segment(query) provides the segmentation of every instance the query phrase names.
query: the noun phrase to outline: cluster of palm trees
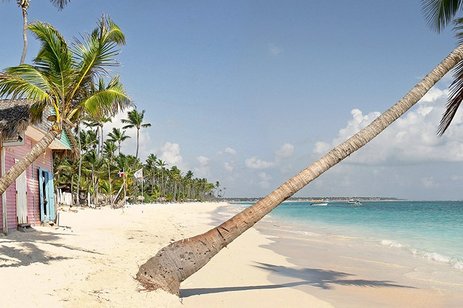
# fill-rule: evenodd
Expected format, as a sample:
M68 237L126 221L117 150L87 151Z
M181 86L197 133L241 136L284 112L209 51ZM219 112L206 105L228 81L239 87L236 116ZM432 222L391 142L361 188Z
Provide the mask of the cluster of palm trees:
M113 202L115 193L120 193L123 187L124 196L133 197L142 193L137 182L133 178L133 172L145 166L138 158L140 129L151 125L143 122L144 111L139 112L135 109L129 112L123 129L133 128L137 130L137 146L135 156L122 154L120 145L127 137L123 130L114 129L104 141L103 124L111 119L115 114L133 106L118 76L109 76L109 69L117 64L115 59L119 52L119 47L125 44L125 36L119 27L110 19L103 16L94 30L72 44L68 44L62 35L51 25L39 21L27 26L42 46L31 64L22 64L5 69L0 75L0 96L16 99L28 99L31 103L31 116L33 121L43 121L46 114L52 113L45 120L51 122L51 128L29 153L0 178L0 195L4 192L24 170L44 152L54 139L64 132L70 139L75 157L57 158L55 166L55 172L58 184L68 186L76 196L75 200L80 201L83 192L92 203L99 202L102 196ZM212 195L214 185L209 183L204 179L194 179L192 173L188 171L184 177L176 166L168 169L165 163L153 163L152 157L146 169L148 179L144 197L151 200L169 200L204 199ZM81 124L85 124L89 130L80 130Z
M144 111L139 112L134 108L123 121L126 125L122 128L113 128L106 136L102 136L102 126L94 121L87 121L83 122L87 129L81 130L75 136L80 146L79 156L56 157L54 161L55 183L58 189L70 192L76 202L93 204L104 203L114 205L119 204L127 198L133 202L182 201L202 201L214 198L216 185L210 183L204 178L195 178L192 171L187 171L184 175L177 166L168 167L167 163L151 153L143 163L138 157L139 139L137 139L136 155L125 154L121 152L121 144L130 137L126 133L126 128L137 128L137 138L141 127L149 127L150 123L143 123ZM143 177L136 178L135 173L142 168Z

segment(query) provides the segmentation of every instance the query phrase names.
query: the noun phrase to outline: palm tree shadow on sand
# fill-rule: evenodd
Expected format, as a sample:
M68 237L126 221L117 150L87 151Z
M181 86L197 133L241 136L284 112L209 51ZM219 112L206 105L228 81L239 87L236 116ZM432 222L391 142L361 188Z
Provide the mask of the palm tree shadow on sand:
M64 244L66 236L73 236L72 234L48 232L35 230L32 232L23 233L19 232L15 232L8 236L0 239L0 268L28 266L35 263L49 264L53 261L59 261L69 259L72 257L61 255L53 255L45 250L39 248L38 243L46 246L52 246L63 249L60 253L64 253L67 251L77 251L92 254L101 254L98 252L89 250L79 247L75 247L70 245Z
M297 281L291 281L286 283L248 286L219 287L215 288L192 288L180 290L180 296L184 298L189 296L214 293L229 292L252 290L260 290L286 288L301 286L310 286L328 290L332 289L334 285L366 287L407 288L415 288L413 287L394 283L393 281L381 280L347 279L350 276L354 276L353 274L329 270L320 269L304 268L300 269L263 263L259 263L255 267L292 279L297 279Z

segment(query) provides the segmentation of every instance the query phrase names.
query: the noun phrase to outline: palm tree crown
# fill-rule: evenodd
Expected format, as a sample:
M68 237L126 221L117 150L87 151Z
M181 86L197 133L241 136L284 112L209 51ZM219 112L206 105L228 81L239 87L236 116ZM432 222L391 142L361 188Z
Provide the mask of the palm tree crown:
M442 31L449 23L454 22L454 29L459 44L463 44L463 18L455 16L463 9L463 4L461 0L422 0L423 10L430 26L432 28L438 32ZM447 105L438 129L438 134L443 135L450 125L458 110L463 99L463 62L459 62L454 69L454 79L450 86L450 92Z
M38 121L42 119L43 111L52 109L54 116L49 118L52 122L52 128L37 146L39 147L31 152L31 157L23 159L18 165L17 169L12 168L0 182L0 194L14 180L17 172L21 171L18 175L33 161L37 158L63 129L71 127L85 114L95 118L101 118L112 115L125 108L130 104L130 100L125 92L121 83L117 76L110 79L108 84L104 86L101 78L107 74L106 68L117 65L115 58L119 51L119 46L125 43L125 38L119 27L108 18L102 17L99 22L98 27L80 41L76 41L73 50L69 47L62 35L51 25L39 22L30 25L29 28L41 43L41 47L32 65L26 64L7 68L0 76L0 95L14 99L25 98L32 102L31 109L32 120ZM9 179L3 181L5 177Z
M125 134L125 130L124 130L117 128L113 128L111 132L109 133L108 134L109 140L115 143L117 143L118 147L118 152L120 155L121 147L121 143L130 137Z
M135 109L129 112L128 113L128 118L126 119L122 119L122 123L126 123L128 125L123 126L123 129L130 128L136 128L137 130L137 138L136 153L135 157L138 158L139 146L139 133L141 128L143 127L144 128L149 127L152 125L149 123L143 123L143 122L145 111L139 112Z

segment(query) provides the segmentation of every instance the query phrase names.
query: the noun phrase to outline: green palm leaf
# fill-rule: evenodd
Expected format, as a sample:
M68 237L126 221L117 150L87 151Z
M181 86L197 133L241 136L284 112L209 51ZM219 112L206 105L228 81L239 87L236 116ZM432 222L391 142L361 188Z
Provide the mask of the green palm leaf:
M423 0L422 3L423 10L430 26L439 32L447 26L451 22L461 6L463 0Z
M32 66L24 64L19 66L6 69L5 73L0 75L0 96L5 96L13 98L21 98L25 97L32 100L38 100L43 101L49 99L49 94L50 86L44 76Z

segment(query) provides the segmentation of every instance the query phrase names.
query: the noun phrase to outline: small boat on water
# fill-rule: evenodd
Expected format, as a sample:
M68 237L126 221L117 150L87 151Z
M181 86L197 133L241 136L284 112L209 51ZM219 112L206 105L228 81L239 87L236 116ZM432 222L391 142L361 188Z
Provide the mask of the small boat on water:
M314 202L316 203L312 203L309 205L314 206L326 206L329 204L326 202Z
M351 199L349 200L348 201L349 204L358 205L362 205L362 203L358 200Z

